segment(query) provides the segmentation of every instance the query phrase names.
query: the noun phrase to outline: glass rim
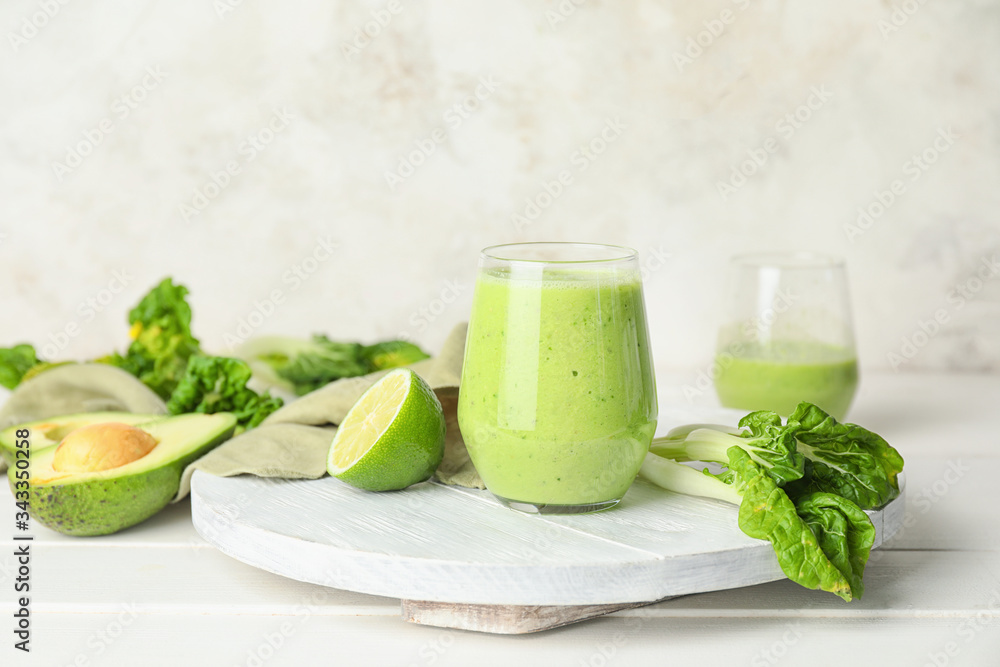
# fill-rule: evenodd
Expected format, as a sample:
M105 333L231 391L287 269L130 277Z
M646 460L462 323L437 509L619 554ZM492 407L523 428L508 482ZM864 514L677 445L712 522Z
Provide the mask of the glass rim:
M491 245L481 249L481 257L498 261L516 263L543 264L594 264L618 262L638 258L638 252L633 248L626 246L600 243L543 241L544 242L521 242ZM512 256L511 250L518 248L538 248L548 246L563 249L588 249L592 251L605 251L609 256L603 257L580 259L548 259Z
M732 256L729 261L730 266L746 268L775 268L792 270L829 269L844 268L846 264L844 257L808 251L793 251L789 252L775 251L764 251L760 252L743 253Z

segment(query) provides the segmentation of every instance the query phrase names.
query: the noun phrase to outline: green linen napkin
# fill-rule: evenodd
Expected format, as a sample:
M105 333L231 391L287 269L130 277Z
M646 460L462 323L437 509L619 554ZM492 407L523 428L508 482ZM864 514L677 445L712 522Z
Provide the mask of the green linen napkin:
M325 476L327 454L338 425L363 392L389 371L379 371L368 375L335 381L288 404L265 419L261 425L228 441L189 466L184 472L175 502L190 493L190 479L195 469L225 477L248 473L263 477L313 479ZM457 400L467 327L464 323L454 328L437 357L416 362L408 367L427 381L442 403L447 425L445 458L437 470L436 478L443 483L481 489L485 488L469 457L457 424Z
M53 368L19 385L0 410L0 429L26 422L75 413L105 411L130 412L154 414L167 414L166 404L139 380L124 370L106 364L87 363L83 364L70 364ZM6 464L0 461L0 472L6 469Z

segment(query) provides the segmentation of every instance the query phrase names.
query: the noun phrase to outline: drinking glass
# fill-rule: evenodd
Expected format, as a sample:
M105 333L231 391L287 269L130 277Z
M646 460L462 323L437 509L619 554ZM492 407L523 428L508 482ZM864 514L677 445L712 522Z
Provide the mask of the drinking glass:
M525 243L487 247L480 255L459 395L458 421L471 458L488 490L508 506L525 512L570 514L610 508L619 502L634 479L650 445L657 419L656 390L637 253L630 248L585 243Z
M810 253L765 253L736 256L730 260L729 281L724 323L719 329L714 371L716 391L723 406L748 410L771 410L787 417L802 400L814 403L839 420L844 418L855 394L858 382L858 368L844 261L836 258Z

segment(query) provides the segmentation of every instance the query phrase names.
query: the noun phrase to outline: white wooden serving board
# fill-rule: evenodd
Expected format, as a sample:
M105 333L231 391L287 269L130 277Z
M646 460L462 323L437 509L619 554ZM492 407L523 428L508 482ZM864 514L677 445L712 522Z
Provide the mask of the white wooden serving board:
M639 478L619 506L603 512L574 516L525 514L506 508L486 492L425 483L400 492L374 493L361 491L330 477L314 480L276 480L247 476L220 478L196 471L192 481L192 510L195 529L210 543L237 560L292 579L348 590L403 599L403 618L418 623L502 633L532 632L680 595L742 587L784 578L769 542L748 538L737 527L737 508L723 502L669 493ZM869 512L876 529L877 547L903 524L904 493L880 511ZM699 422L735 423L731 410L693 416L684 410L667 410L668 423Z

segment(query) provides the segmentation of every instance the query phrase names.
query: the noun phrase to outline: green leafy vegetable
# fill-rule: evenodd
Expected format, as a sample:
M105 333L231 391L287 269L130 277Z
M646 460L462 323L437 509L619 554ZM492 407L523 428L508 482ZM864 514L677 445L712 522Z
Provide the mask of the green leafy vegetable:
M365 346L358 343L333 341L323 335L315 335L309 340L280 336L255 337L240 347L236 355L248 362L256 375L264 381L300 395L308 393L338 379L363 375L374 371L408 364L428 356L419 347L404 341L391 341Z
M36 355L35 349L30 344L18 344L8 348L0 348L0 384L8 389L13 389L22 381L23 377L31 368L40 363Z
M680 461L728 462L728 449L733 446L740 447L794 498L808 493L827 492L849 499L863 509L880 507L897 496L899 491L897 477L903 466L903 457L880 436L854 424L842 424L813 404L801 403L783 426L777 413L765 411L752 412L741 419L737 430L725 426L699 425L674 429L667 436L653 440L651 451L662 456Z
M196 355L188 360L186 371L167 402L167 408L172 415L193 412L204 413L231 412L237 417L240 431L256 427L269 415L282 406L282 399L270 396L267 392L258 394L246 386L252 374L249 366L241 360L233 358Z
M804 496L798 506L751 455L738 445L728 449L728 469L717 475L695 469L651 453L645 459L640 474L658 485L671 491L713 498L739 505L738 526L749 537L770 540L782 571L792 580L807 588L831 592L848 601L863 594L861 579L874 538L874 529L865 513L845 499L830 500L827 493Z
M310 347L287 359L284 365L276 369L278 376L292 384L296 393L300 395L308 393L337 379L362 375L368 373L368 366L361 358L362 345L355 343L347 343L335 342L323 335L315 335L309 343Z
M739 428L698 424L673 429L663 438L655 439L639 473L664 488L681 493L713 498L740 505L738 525L747 536L770 540L782 570L792 580L804 586L832 592L847 600L863 596L863 574L875 537L875 529L864 510L881 506L899 494L898 475L903 469L903 457L880 436L854 424L842 424L813 404L802 402L784 424L775 412L755 411L740 419ZM715 462L727 467L718 474L696 470L677 461Z
M864 591L863 574L875 537L875 529L867 515L850 500L831 493L813 493L799 497L795 502L797 513L816 537L820 547L831 563L842 573L849 583L853 594L860 598Z
M429 357L422 349L410 342L398 340L394 340L374 344L363 348L361 354L372 370L390 369L411 364Z
M129 314L130 334L133 340L125 355L114 354L99 360L120 367L134 375L164 399L168 398L184 374L189 358L200 352L199 341L190 333L191 310L186 300L188 289L182 285L175 285L168 276L149 292Z
M817 491L825 491L848 498L865 510L881 506L898 495L899 491L897 475L903 470L903 460L900 454L880 436L857 425L839 423L820 408L808 403L800 403L788 420L789 427L795 429L798 450L807 457L807 473L804 478L789 487L789 494L799 494Z

